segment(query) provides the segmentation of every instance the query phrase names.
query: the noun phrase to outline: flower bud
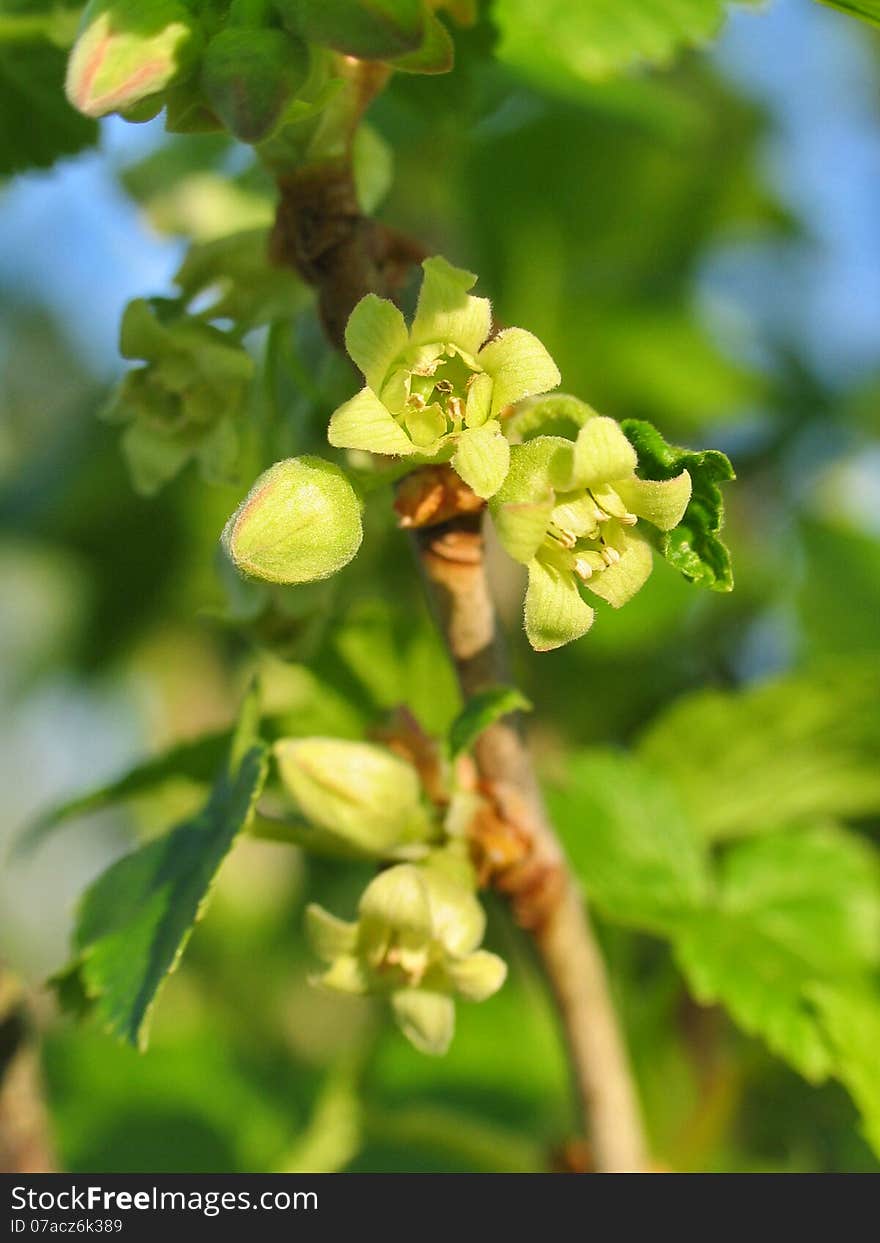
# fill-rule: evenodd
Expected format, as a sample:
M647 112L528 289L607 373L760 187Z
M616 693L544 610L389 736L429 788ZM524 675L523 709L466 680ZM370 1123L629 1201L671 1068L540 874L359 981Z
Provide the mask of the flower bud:
M212 39L206 50L201 73L202 86L213 109L233 134L244 142L255 143L266 137L277 123L287 103L296 96L307 75L309 63L308 50L305 44L279 30L233 28L224 29Z
M99 117L111 112L125 110L164 89L190 68L197 54L199 39L190 14L184 5L173 0L90 0L83 15L78 36L69 58L65 89L70 103L86 116Z
M415 768L386 748L375 744L323 738L284 739L276 744L275 752L282 781L306 818L332 837L340 847L376 857L387 857L401 848L427 839L431 831L430 819L423 803L420 783Z
M303 583L328 578L355 557L362 539L361 506L354 488L340 467L316 457L307 456L280 461L262 474L226 525L222 538L225 549L238 570L247 576L284 584Z

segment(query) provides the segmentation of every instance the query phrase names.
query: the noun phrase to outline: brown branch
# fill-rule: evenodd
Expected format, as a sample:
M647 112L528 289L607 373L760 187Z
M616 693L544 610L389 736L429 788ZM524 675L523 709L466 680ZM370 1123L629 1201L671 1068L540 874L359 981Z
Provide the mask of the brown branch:
M482 879L508 896L518 921L531 931L556 999L570 1053L585 1129L591 1137L594 1168L609 1173L645 1169L646 1151L635 1090L604 967L577 884L544 810L531 760L519 728L508 717L485 730L475 747L475 760L489 809L473 840ZM350 167L337 163L280 179L280 200L272 242L273 260L294 268L317 289L321 315L330 340L343 349L345 324L354 305L368 291L391 296L403 283L411 266L425 255L419 246L360 213ZM449 469L428 467L415 483L405 483L403 525L412 527L428 593L465 696L504 680L504 650L485 571L481 505Z
M594 1169L610 1173L645 1169L647 1153L633 1081L604 966L581 895L545 811L531 760L518 722L507 717L488 728L476 742L475 757L482 782L498 810L483 862L490 881L508 896L518 921L530 930L554 992L569 1049L585 1127L592 1141ZM505 680L504 649L486 573L481 516L468 513L439 525L420 528L413 534L428 591L465 697ZM507 850L498 847L506 829L511 838Z
M48 1120L43 1100L40 1067L27 1008L19 987L12 976L0 967L0 1172L25 1174L56 1171L57 1166L49 1134Z

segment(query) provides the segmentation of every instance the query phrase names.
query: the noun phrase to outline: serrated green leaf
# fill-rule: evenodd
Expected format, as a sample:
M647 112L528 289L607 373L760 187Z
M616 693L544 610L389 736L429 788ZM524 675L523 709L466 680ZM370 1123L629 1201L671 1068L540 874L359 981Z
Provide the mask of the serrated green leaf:
M573 866L591 901L610 919L652 931L668 932L710 899L712 886L707 852L688 821L671 787L631 756L610 751L596 750L579 753L569 761L565 779L547 790L550 811Z
M807 1078L818 1082L833 1071L834 1059L829 1040L812 1004L811 991L821 981L860 980L876 965L880 951L880 887L877 858L871 848L854 836L835 828L817 828L775 835L735 846L723 860L716 904L696 914L675 936L676 956L698 1001L723 1004L743 1029L759 1037Z
M876 1154L880 1158L880 1079L877 1062L880 1045L880 987L867 985L847 988L831 984L815 985L809 992L827 1034L835 1059L834 1075L847 1088L862 1116L863 1133Z
M651 423L629 419L622 423L624 432L637 451L641 478L652 480L671 480L687 470L692 486L691 497L681 521L674 529L663 533L659 539L659 548L665 559L691 581L718 591L729 591L734 586L729 553L719 536L724 524L724 503L719 484L735 478L731 464L724 454L715 450L697 452L669 445Z
M876 710L880 691L880 672L865 661L836 662L830 667L794 677L782 678L742 692L708 690L684 697L665 711L643 736L638 748L640 756L675 784L698 832L710 841L755 834L789 823L829 815L839 818L880 812L880 713Z
M72 984L75 972L80 993L89 1001L89 1009L109 1031L139 1048L145 1048L150 1014L159 989L178 961L208 899L217 872L237 837L250 820L267 771L267 748L258 735L259 707L256 687L247 696L229 748L228 758L201 813L182 823L163 838L152 841L113 864L87 891L81 903L74 935L75 962L61 976L61 998L75 994Z
M46 168L60 157L74 154L97 141L98 131L95 121L79 115L64 98L65 53L45 40L30 41L0 42L0 172L4 176L35 168Z
M539 5L532 0L494 0L493 14L501 36L497 52L500 59L543 87L559 90L560 80L582 82L607 78L636 64L667 64L681 48L703 43L717 34L726 9L722 0L599 0L543 0Z
M514 712L531 710L532 704L516 687L498 685L487 688L470 698L451 726L449 736L451 755L455 758L469 750L480 735L491 725L502 717Z
M182 778L197 782L211 782L229 745L231 734L227 730L178 744L161 754L133 767L117 779L89 792L49 809L23 832L15 846L17 853L31 852L57 829L69 821L156 791L168 782Z

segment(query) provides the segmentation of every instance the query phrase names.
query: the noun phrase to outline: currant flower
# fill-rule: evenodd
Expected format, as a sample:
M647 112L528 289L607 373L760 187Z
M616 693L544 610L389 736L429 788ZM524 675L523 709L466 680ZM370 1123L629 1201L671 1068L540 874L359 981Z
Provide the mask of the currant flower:
M582 423L574 439L542 434L513 448L509 476L491 504L492 515L501 541L512 557L528 566L529 576L525 602L525 630L535 650L549 651L585 634L593 623L594 611L581 594L584 587L616 608L627 602L644 584L653 569L652 544L638 524L641 519L665 533L681 521L691 496L691 477L686 469L670 480L648 480L637 477L637 453L615 420L597 415L582 403L567 399Z
M454 996L473 1001L485 1000L500 988L506 976L506 965L498 956L479 948L485 929L485 914L473 890L473 872L465 859L439 851L425 864L400 863L378 874L361 896L356 923L344 922L314 903L307 908L307 931L315 953L329 966L313 982L323 987L350 994L374 993L388 997L395 1020L405 1035L421 1052L439 1055L447 1051L455 1029Z
M452 267L445 259L436 256L423 262L424 278L413 323L409 329L400 310L392 303L369 294L357 304L347 324L346 341L348 352L365 377L366 387L332 414L328 431L331 445L433 462L451 460L454 469L479 497L487 498L497 492L507 473L511 453L499 418L508 407L527 397L548 392L560 383L560 373L544 346L531 334L519 328L507 328L488 341L492 322L490 301L469 293L477 278L471 273Z

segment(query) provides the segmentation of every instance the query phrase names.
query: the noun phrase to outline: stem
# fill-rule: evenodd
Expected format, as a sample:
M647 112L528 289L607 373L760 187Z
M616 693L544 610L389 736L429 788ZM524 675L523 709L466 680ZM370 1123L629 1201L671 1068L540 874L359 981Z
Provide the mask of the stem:
M474 755L482 787L495 809L492 830L508 835L510 848L501 866L491 860L483 876L509 897L515 916L532 934L556 1000L569 1051L585 1131L591 1135L594 1168L605 1173L644 1170L646 1148L632 1076L603 963L578 886L544 810L531 759L517 724L508 718L489 727L476 743ZM330 341L344 350L344 328L351 310L365 293L393 294L425 252L415 243L359 213L350 161L308 168L279 179L280 200L270 250L276 263L293 267L317 290L321 316ZM430 526L410 521L430 600L465 697L504 680L504 648L486 575L480 503L447 466L425 470L448 473L443 505Z
M37 1052L32 1038L29 1018L19 987L11 975L0 967L0 1170L19 1174L53 1172L57 1167L48 1127Z
M647 1153L635 1088L604 965L578 886L546 814L531 759L518 724L507 717L489 727L476 743L475 758L484 787L490 792L504 821L520 830L528 843L525 858L518 866L501 873L497 886L507 893L520 922L530 930L554 994L568 1046L584 1126L592 1141L595 1168L605 1173L644 1170ZM430 600L466 697L505 680L505 655L485 568L484 543L479 516L469 515L413 534Z

